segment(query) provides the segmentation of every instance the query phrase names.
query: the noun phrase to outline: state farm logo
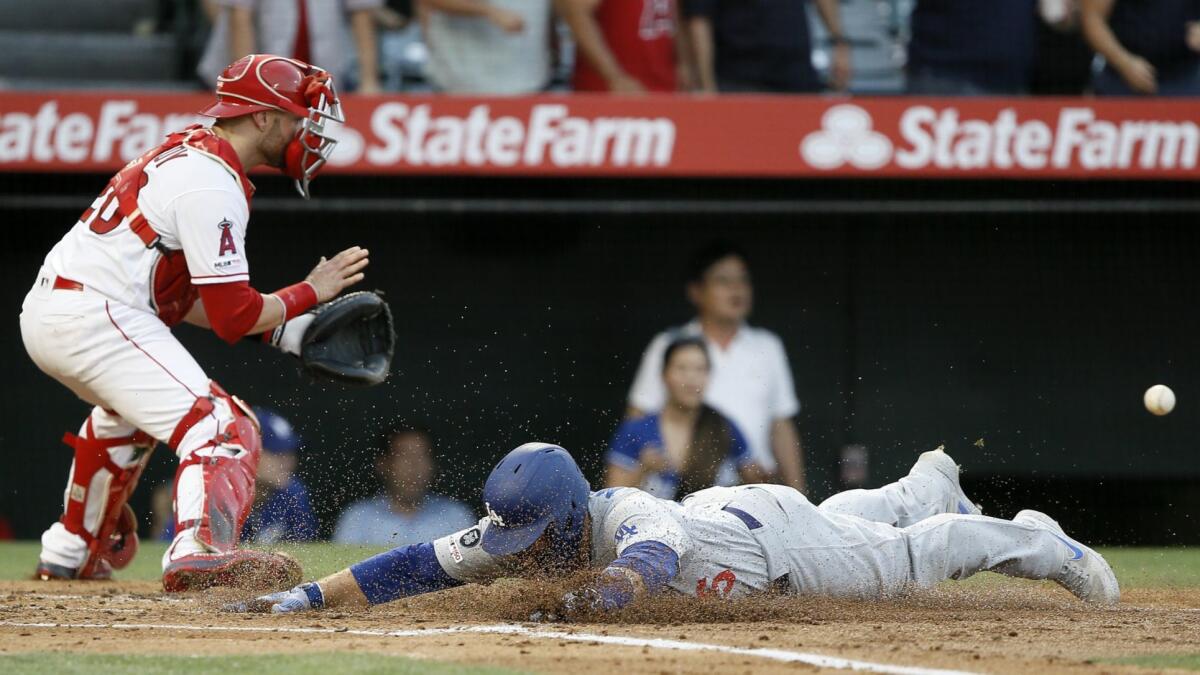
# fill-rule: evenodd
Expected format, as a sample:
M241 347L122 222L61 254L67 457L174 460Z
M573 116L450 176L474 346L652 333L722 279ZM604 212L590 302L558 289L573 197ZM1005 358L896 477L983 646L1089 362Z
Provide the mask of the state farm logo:
M873 120L867 111L855 105L841 104L830 108L821 116L822 129L806 136L800 145L800 154L809 165L817 169L832 170L847 164L862 170L873 170L884 166L892 159L893 147L891 140L883 134L873 130Z
M1000 108L986 116L968 116L954 106L915 105L903 109L897 117L881 107L875 110L881 130L874 129L876 121L867 110L856 105L842 104L828 108L821 117L821 128L806 135L799 146L801 158L816 170L834 170L847 166L864 171L888 168L891 172L936 170L962 172L1029 171L1194 170L1200 162L1200 127L1194 121L1126 118L1104 119L1090 106L1064 106L1051 114L1031 108L1023 114L1014 106Z

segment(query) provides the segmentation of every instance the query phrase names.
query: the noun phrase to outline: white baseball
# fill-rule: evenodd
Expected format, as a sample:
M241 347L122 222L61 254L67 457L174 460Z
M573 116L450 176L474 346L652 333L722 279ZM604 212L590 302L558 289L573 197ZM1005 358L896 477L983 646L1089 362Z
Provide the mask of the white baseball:
M1149 388L1144 395L1144 404L1147 410L1155 415L1162 416L1171 412L1175 406L1176 400L1174 392L1168 387L1160 383Z

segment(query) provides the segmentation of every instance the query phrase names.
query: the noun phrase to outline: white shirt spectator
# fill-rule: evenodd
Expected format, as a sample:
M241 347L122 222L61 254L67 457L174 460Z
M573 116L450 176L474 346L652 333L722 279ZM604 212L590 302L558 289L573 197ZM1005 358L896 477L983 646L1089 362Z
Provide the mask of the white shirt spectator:
M333 537L334 543L398 547L432 541L448 534L472 526L476 521L476 516L466 505L448 497L430 494L426 496L419 510L411 514L398 513L392 509L389 497L382 495L358 501L347 508L339 519Z
M550 31L552 26L550 0L488 0L489 4L520 15L524 23L523 29L515 33L507 32L485 17L464 15L429 9L423 26L426 42L430 52L429 73L437 88L447 93L511 95L540 92L548 84L551 72Z
M777 420L791 417L798 413L800 406L795 394L790 366L781 339L771 331L743 324L726 350L706 338L711 366L710 380L705 395L705 402L734 422L745 435L753 460L767 471L775 471L777 464L771 445L771 426ZM629 395L629 404L645 413L661 410L666 395L661 373L663 353L673 337L681 334L702 336L699 321L694 320L676 331L668 331L658 334L646 349Z
M333 74L338 85L343 85L350 71L355 49L348 26L347 13L358 10L376 9L384 5L384 0L301 0L306 2L307 24L312 64ZM234 7L244 7L253 11L256 31L256 52L292 57L299 23L297 0L215 0L215 4L223 10ZM241 55L230 58L228 12L222 11L212 29L212 33L196 71L205 82L215 86L218 76L226 66Z

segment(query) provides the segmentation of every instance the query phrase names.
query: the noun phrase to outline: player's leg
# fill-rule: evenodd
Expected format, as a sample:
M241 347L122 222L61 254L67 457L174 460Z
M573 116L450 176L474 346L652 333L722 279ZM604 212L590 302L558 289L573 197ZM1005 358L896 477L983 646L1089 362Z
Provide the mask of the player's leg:
M176 545L163 563L175 565L164 573L164 585L170 590L228 583L234 570L238 580L266 581L279 576L279 585L291 584L300 571L287 557L235 550L240 531L252 502L259 449L258 429L250 416L205 376L202 370L157 316L100 300L98 310L81 314L79 323L87 328L74 333L72 342L53 335L39 342L37 333L46 334L32 316L22 316L22 326L32 356L41 368L89 401L98 402L156 440L166 442L181 459L181 470L177 472L175 496L178 521ZM185 587L173 584L180 573L186 577Z
M67 434L64 440L75 451L72 467L64 497L64 515L42 535L42 547L37 574L41 578L107 578L113 569L121 569L132 560L137 550L136 518L127 503L151 454L155 440L138 430L114 413L97 406L82 425L78 435Z
M181 460L174 486L176 536L164 557L164 588L169 591L188 590L216 585L241 585L258 588L290 586L299 581L299 565L286 556L237 549L240 533L252 505L258 462L261 451L259 428L248 408L208 379L201 368L156 316L128 308L110 307L113 328L125 339L126 346L107 368L103 384L93 384L93 389L134 425L167 444Z
M43 535L38 575L43 578L103 578L130 561L137 550L136 521L126 503L147 461L154 441L112 411L98 405L80 427L78 436L68 433L63 439L75 452L64 498L64 514ZM88 386L92 365L105 359L115 342L104 330L111 330L101 297L74 291L55 291L45 273L25 300L20 320L23 342L36 365L89 403L98 404L102 401Z
M913 581L919 586L927 587L948 579L963 579L981 571L990 571L1021 578L1054 580L1085 601L1114 605L1119 599L1118 583L1112 570L1100 555L1090 548L1066 536L1056 522L1043 514L1031 511L1023 511L1011 521L982 516L945 514L934 516L902 530L908 542Z
M895 482L877 489L855 489L836 494L824 501L818 508L826 512L853 516L898 527L906 527L938 514L951 513L979 515L981 510L964 494L959 482L959 467L950 456L940 448L921 454L908 475Z

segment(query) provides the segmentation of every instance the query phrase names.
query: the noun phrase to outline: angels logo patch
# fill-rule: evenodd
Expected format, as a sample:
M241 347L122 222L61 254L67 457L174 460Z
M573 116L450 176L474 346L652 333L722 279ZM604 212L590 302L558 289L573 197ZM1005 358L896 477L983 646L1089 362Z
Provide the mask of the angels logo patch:
M236 255L237 251L232 232L232 223L227 219L223 219L218 225L220 232L219 257L223 257L231 254Z

